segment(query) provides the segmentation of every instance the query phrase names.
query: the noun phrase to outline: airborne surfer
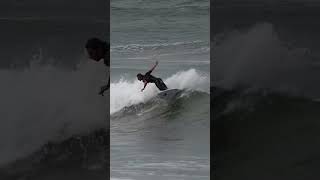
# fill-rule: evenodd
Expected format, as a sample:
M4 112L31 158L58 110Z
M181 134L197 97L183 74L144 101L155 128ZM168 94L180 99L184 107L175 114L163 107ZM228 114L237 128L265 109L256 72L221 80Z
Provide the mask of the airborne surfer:
M109 69L110 67L110 63L109 52L110 44L97 38L92 38L88 40L85 46L85 47L90 58L91 59L98 62L102 59L104 59L104 63ZM102 86L100 90L99 94L103 96L104 92L110 88L110 77L109 75L108 84Z
M144 85L143 89L141 89L141 93L144 90L148 83L154 83L160 91L163 91L168 89L166 85L162 80L161 78L158 78L150 74L152 73L152 72L158 64L158 61L156 61L155 65L146 73L145 74L145 75L140 74L142 73L137 74L137 78L139 81L143 81Z

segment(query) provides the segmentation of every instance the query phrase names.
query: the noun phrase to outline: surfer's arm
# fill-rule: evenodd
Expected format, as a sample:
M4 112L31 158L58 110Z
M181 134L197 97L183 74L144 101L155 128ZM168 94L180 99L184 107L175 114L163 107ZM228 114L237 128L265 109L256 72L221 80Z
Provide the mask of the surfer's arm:
M149 82L144 82L144 86L142 90L141 88L141 92L144 90L148 83Z
M155 64L146 74L146 75L149 74L151 74L154 69L155 69L158 64L158 62L157 60Z
M101 87L99 94L103 96L104 96L104 92L110 88L110 79L109 77L108 84Z
M104 62L105 66L109 67L110 69L110 59L104 59Z

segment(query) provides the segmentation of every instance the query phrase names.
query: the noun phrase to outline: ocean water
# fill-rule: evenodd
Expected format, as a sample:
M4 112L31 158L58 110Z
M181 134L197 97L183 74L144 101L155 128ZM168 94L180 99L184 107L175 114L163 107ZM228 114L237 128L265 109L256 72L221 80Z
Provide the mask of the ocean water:
M209 1L187 1L183 0L173 1L145 1L111 0L111 77L110 106L111 120L110 124L111 166L111 179L201 179L209 179L210 169L210 136L210 97L209 22ZM144 92L140 92L144 84L136 79L136 73L145 73L152 67L156 60L159 64L152 74L163 79L169 88L180 89L180 94L169 100L160 99L156 96L159 91L154 84L149 84Z
M109 151L107 147L108 143L108 123L107 119L109 112L108 97L102 97L97 94L105 76L104 70L99 65L89 61L84 51L84 44L89 37L96 36L107 39L108 35L107 28L109 24L103 16L93 15L89 17L83 14L74 6L73 16L68 15L68 8L64 5L64 11L55 6L56 10L60 10L58 17L53 10L55 2L52 2L52 9L42 13L33 9L36 2L25 7L24 3L17 5L13 1L9 6L15 10L19 5L19 12L13 11L1 11L0 16L1 37L2 41L0 57L1 100L0 121L0 180L30 179L105 179L108 175L107 167ZM44 12L48 7L40 4L36 7L41 7ZM5 8L4 4L1 8Z
M214 136L214 176L216 180L221 179L318 179L320 175L318 171L319 155L320 146L319 141L320 118L319 107L320 87L318 83L320 79L319 32L320 24L312 19L318 19L318 5L311 2L303 5L300 1L281 3L260 1L243 3L218 2L212 9L213 17L212 22L211 47L212 54L211 58L212 110L214 115L214 126L213 130ZM233 11L233 16L227 13Z

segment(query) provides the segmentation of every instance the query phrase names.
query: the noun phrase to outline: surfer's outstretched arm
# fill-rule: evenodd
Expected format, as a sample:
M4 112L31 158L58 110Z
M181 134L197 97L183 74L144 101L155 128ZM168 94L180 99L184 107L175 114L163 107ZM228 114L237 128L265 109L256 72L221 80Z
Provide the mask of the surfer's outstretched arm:
M158 64L158 61L156 61L155 65L145 74L151 74L151 73L155 68Z
M108 84L101 87L99 94L103 96L104 96L104 92L110 88L110 79L109 77Z
M144 86L142 90L141 88L141 92L144 90L148 83L149 82L144 82Z

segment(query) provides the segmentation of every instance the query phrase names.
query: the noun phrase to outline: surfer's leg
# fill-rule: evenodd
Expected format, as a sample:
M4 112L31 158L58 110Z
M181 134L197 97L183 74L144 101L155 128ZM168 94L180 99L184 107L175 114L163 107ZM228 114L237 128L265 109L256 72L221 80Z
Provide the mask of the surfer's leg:
M164 82L163 83L162 79L158 78L156 82L155 83L158 88L160 91L167 90L168 89Z
M168 89L166 85L162 80L162 79L159 78L159 79L164 90L167 90Z

